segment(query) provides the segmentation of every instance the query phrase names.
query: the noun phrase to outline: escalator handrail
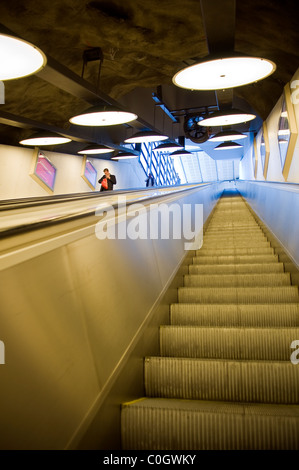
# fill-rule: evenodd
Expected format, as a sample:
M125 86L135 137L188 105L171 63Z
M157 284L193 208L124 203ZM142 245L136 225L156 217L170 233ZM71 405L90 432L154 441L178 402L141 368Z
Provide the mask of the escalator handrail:
M88 208L82 211L79 211L71 214L46 218L44 217L33 222L16 224L12 227L0 229L0 239L6 238L12 236L18 235L67 222L70 222L95 215L95 206L92 209ZM142 198L131 199L131 200L124 202L126 207L138 202L146 204L150 201L165 199L166 197L184 194L206 188L206 187L216 183L210 182L206 183L197 184L180 189L174 190L176 191L169 190L159 194L156 190L150 190L155 192L149 196ZM131 191L119 192L115 191L103 194L103 203L106 196L119 196L134 192L132 193L149 192L143 188L141 191L135 190ZM114 208L118 207L118 201L107 204L107 208ZM75 199L68 198L68 202L72 202L81 198L73 198ZM20 209L26 209L33 206L24 206ZM102 199L102 194L97 195ZM87 198L84 195L82 200ZM18 205L17 209L21 208ZM15 207L11 208L12 211Z

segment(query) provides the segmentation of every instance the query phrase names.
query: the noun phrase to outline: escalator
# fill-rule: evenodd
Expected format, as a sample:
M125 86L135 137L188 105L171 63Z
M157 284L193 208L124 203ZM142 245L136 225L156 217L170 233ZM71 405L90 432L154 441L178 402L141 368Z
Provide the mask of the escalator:
M184 285L178 288L178 302L170 305L170 322L160 326L160 355L144 357L144 397L122 405L121 423L122 449L167 450L250 450L299 449L299 366L291 362L291 344L299 338L299 305L298 286L292 283L292 278L264 232L263 228L239 193L224 191L205 230L202 249L196 251L184 277Z

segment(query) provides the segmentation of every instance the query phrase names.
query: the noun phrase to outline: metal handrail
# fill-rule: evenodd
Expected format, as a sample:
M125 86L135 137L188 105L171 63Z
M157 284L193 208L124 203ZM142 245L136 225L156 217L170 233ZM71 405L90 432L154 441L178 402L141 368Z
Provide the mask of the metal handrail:
M9 212L20 211L27 212L29 208L35 208L43 205L39 199L36 204L22 205L14 205L6 208L6 214L0 219L0 239L22 234L39 229L94 216L97 206L103 202L108 201L107 207L114 208L118 207L118 201L110 200L116 196L127 195L132 193L136 195L142 193L142 197L136 197L126 201L124 205L128 206L137 202L141 202L145 204L151 201L164 199L166 197L184 194L214 184L209 182L185 187L180 186L174 191L168 187L164 187L165 191L159 193L160 187L149 190L117 191L96 195L92 193L92 198L84 196L81 198L76 194L62 200L55 200L59 203L63 202L69 205L72 202L87 200L95 200L95 196L98 196L99 200L97 199L98 204L93 204L82 210L82 206L64 214L58 211L55 215L41 213L37 214L31 221L29 216L25 222L18 222L15 218L20 214L17 212L14 216L9 214ZM45 205L56 202L51 199L46 201ZM6 219L9 219L10 223L5 225ZM150 191L151 195L147 195Z

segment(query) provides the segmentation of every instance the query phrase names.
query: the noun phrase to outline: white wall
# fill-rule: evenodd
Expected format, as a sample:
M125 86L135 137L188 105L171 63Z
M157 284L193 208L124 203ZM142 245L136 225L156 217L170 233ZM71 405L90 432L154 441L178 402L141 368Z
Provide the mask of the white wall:
M56 225L55 232L36 232L37 238L31 246L31 257L24 260L19 254L29 247L21 234L18 245L7 256L14 256L14 263L8 267L0 266L0 281L1 339L5 345L6 363L1 366L0 409L0 449L74 449L90 427L96 447L85 442L85 449L102 449L99 435L104 435L107 428L116 430L119 422L120 404L127 399L119 388L113 399L113 419L107 419L107 425L98 417L99 427L93 425L93 421L138 341L145 330L157 305L186 254L184 238L154 239L131 238L117 239L97 239L95 225L86 226L86 220L81 219L81 230L75 222ZM223 190L224 184L212 184L196 187L183 193L166 195L160 202L170 204L202 204L205 222ZM170 220L160 217L158 221L158 233L162 233ZM133 220L122 220L121 216L113 222L126 228ZM134 356L134 367L142 367L143 358ZM150 327L147 335L150 339L157 334L158 328ZM146 215L149 222L151 201L147 201ZM66 230L72 238L65 239Z
M236 183L237 188L247 201L258 216L268 227L275 236L287 254L296 266L299 268L299 220L298 216L299 210L299 186L295 185L280 183L240 181Z
M255 158L254 152L253 141L253 136L251 133L249 137L250 139L250 145L247 150L239 164L239 178L245 180L250 180L254 179L254 167L253 163Z
M30 197L48 196L50 194L38 184L30 175L31 164L34 150L27 148L0 145L0 200ZM77 155L71 155L43 150L42 151L47 156L57 169L54 194L64 194L93 191L91 189L81 176L82 157ZM117 180L117 184L114 189L128 189L132 188L145 187L145 175L137 159L127 160L123 162L93 158L88 158L98 171L97 180L103 175L103 169L108 167L111 174L115 174ZM96 191L100 189L100 185L97 183Z

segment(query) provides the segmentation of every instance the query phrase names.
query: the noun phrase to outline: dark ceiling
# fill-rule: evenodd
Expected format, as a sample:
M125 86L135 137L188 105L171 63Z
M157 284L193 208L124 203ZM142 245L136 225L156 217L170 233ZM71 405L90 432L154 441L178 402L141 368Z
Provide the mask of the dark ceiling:
M122 145L123 139L138 129L149 127L167 131L171 138L184 134L184 117L187 112L196 110L202 112L205 106L215 111L218 102L216 92L185 91L172 84L172 77L181 68L208 54L209 50L200 0L100 0L96 1L80 0L12 0L0 3L0 21L3 27L41 48L48 57L47 67L39 74L24 78L5 82L5 104L0 104L0 142L4 144L17 145L20 138L28 135L36 128L50 128L73 136L75 142L58 147L60 152L77 152L87 142L113 143L117 147ZM294 0L277 1L263 0L235 1L234 50L241 52L270 59L278 65L274 74L256 84L239 87L233 90L233 106L255 110L260 119L252 122L250 129L255 130L268 115L280 96L284 86L292 77L299 65L299 15L298 2ZM117 126L107 129L88 129L71 125L68 118L94 104L113 100L139 114L138 120L129 126ZM84 50L100 47L103 55L98 91L96 88L100 61L95 61L87 63L81 80ZM214 7L214 28L225 32L224 18L227 1L209 0ZM175 124L154 102L151 93L157 93L179 122Z

